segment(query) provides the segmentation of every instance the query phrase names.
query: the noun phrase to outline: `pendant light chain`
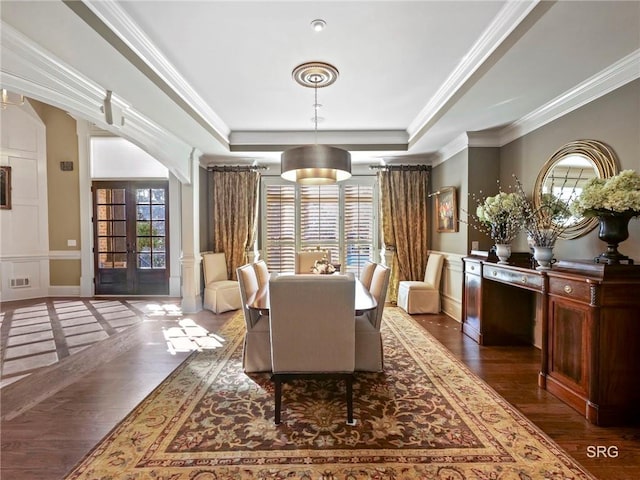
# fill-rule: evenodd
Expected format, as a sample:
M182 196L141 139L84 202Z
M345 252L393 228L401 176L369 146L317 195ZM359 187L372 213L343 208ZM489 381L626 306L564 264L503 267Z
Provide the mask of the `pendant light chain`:
M318 83L316 82L314 86L314 122L315 140L315 144L318 144Z
M319 185L317 186L318 192L318 244L320 244L321 238L321 225L322 213L321 202L322 204L321 195L321 186Z

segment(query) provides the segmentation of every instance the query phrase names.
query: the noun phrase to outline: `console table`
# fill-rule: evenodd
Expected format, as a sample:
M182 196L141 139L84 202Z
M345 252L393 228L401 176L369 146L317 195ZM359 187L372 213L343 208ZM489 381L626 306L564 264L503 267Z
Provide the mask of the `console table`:
M559 262L550 270L538 271L528 266L528 260L505 265L500 264L486 256L473 255L464 258L464 290L462 332L483 345L515 345L532 343L534 322L539 322L542 327L541 364L538 384L583 414L591 422L598 425L619 425L640 420L640 315L640 265L603 265L589 261Z

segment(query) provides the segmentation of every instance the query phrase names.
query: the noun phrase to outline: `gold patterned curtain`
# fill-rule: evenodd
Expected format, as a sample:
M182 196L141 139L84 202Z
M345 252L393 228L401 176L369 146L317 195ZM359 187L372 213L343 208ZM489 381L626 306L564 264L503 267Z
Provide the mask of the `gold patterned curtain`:
M397 301L398 282L402 280L423 280L428 252L428 227L429 223L428 208L428 190L430 171L430 167L421 165L417 166L387 167L378 173L378 182L380 190L380 215L383 241L386 248L395 250L391 267L392 268L388 294L389 300L393 302Z
M228 272L228 278L235 279L236 273L236 268L247 263L246 250L249 246L254 244L257 224L260 173L247 168L220 167L209 169L209 193L213 239L213 248L215 252L225 252Z

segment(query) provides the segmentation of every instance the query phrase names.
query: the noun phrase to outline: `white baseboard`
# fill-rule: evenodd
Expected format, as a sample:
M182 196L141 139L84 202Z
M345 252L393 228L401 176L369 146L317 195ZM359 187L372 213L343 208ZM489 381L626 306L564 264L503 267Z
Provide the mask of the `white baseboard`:
M80 286L49 286L49 295L47 296L54 297L80 297Z
M461 300L456 298L450 297L443 294L441 298L442 306L442 312L458 322L462 322L462 307Z

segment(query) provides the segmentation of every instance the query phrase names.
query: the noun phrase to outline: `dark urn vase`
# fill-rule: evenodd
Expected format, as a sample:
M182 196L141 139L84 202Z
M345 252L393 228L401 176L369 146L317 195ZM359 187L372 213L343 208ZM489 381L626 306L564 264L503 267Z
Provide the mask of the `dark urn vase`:
M598 214L599 224L599 239L607 243L607 250L594 259L596 263L605 263L610 265L619 264L622 262L633 264L633 260L626 256L618 252L618 245L629 237L628 224L630 220L635 214L625 212L619 213L615 212L601 212Z

